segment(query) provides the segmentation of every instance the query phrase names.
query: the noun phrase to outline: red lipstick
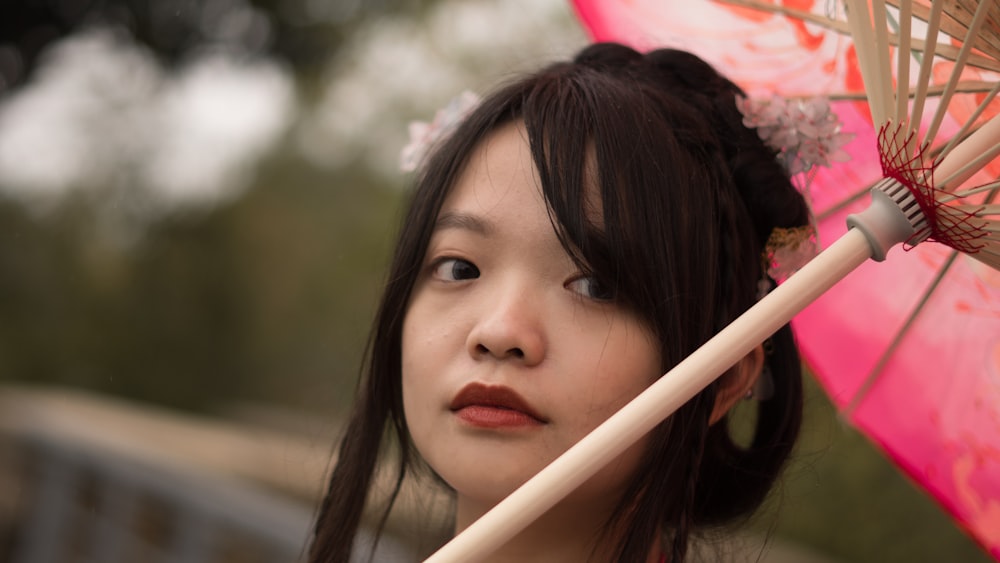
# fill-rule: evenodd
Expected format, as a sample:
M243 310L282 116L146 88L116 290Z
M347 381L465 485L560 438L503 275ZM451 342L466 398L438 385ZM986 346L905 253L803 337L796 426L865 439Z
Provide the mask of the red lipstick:
M478 383L472 383L465 386L455 397L449 406L450 410L465 423L471 426L482 428L513 428L543 425L547 422L527 401L512 389L502 386L490 386Z

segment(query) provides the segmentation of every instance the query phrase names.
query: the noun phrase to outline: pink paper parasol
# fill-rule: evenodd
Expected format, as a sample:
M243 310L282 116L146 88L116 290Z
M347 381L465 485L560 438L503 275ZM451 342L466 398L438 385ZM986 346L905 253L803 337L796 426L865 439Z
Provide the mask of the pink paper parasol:
M909 249L893 248L885 264L866 262L793 319L793 325L806 362L848 419L872 439L898 465L938 500L994 557L1000 558L1000 273L945 246L924 244ZM856 93L864 89L854 47L850 39L799 18L825 18L826 2L794 2L803 13L784 14L712 2L597 1L576 0L575 9L596 40L617 40L644 49L663 45L688 49L707 59L752 94L831 95ZM819 170L808 185L823 242L835 241L846 232L845 217L866 207L868 198L856 198L881 176L875 129L866 105L843 100L834 104L846 131L855 133L850 164ZM938 137L953 136L970 113L968 101L954 97ZM973 182L983 183L997 178L1000 164L993 162ZM946 61L933 70L945 78L950 65ZM973 79L990 78L988 71L968 71Z

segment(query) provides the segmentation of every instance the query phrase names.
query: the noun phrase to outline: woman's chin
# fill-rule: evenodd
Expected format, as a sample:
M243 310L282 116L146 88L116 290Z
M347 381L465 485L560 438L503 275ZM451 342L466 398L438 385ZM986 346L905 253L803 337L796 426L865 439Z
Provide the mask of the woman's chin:
M467 474L464 479L460 478L451 480L446 480L455 492L460 503L466 503L470 506L485 511L494 506L512 493L532 476L524 475L492 476L480 479L470 479Z

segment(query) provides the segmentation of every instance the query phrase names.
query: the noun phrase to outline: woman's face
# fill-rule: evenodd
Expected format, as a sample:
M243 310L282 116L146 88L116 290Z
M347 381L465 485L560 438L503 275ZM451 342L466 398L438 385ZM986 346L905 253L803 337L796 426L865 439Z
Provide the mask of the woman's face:
M441 210L410 303L403 329L402 377L405 417L415 445L428 463L463 499L489 506L499 501L642 391L660 375L661 359L651 334L635 314L619 308L592 279L585 277L560 245L547 213L522 125L512 124L502 127L478 147ZM576 498L619 492L633 471L642 447L634 446L581 488Z

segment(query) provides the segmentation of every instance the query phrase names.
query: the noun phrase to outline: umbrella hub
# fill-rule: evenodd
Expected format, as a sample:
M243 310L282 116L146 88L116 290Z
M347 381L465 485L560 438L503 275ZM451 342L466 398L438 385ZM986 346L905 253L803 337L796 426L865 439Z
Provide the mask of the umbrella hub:
M847 216L847 223L850 228L856 228L863 232L872 250L871 259L878 261L884 260L890 248L904 242L916 244L927 238L929 232L927 219L922 210L916 197L905 185L892 178L884 178L871 189L872 201L868 208L861 212Z

